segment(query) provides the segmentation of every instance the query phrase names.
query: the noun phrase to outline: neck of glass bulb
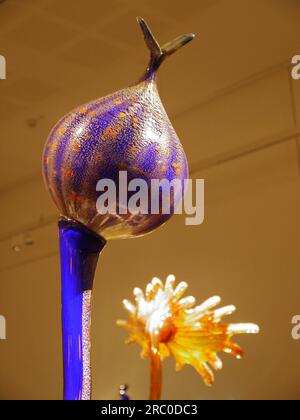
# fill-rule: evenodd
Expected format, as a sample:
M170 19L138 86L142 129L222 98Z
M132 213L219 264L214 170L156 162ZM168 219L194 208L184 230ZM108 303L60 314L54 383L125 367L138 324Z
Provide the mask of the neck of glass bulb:
M91 302L94 276L100 253L105 245L106 241L87 229L79 223L71 220L64 219L60 219L59 224L60 253L61 263L61 289L62 311L63 355L64 381L64 400L87 400L91 399L91 374L90 351L91 344L90 335L91 311Z

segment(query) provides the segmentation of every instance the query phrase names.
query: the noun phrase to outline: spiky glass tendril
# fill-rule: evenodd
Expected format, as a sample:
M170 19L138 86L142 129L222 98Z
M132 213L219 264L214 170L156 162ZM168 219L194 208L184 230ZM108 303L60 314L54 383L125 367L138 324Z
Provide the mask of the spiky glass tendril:
M195 298L191 296L183 297L188 286L186 282L180 282L176 287L174 275L169 275L164 285L160 279L155 278L147 285L145 293L139 288L134 288L135 304L127 300L122 301L129 314L127 321L117 321L118 325L125 327L129 332L127 343L137 343L142 347L141 358L151 358L151 386L150 399L159 399L161 389L161 361L169 356L173 356L176 362L176 370L180 370L186 363L193 366L202 377L206 385L212 385L214 377L211 367L218 371L222 368L222 362L217 354L223 352L231 354L241 359L243 351L237 344L232 342L232 337L237 334L247 333L254 334L259 333L259 327L251 323L229 324L223 322L223 317L231 314L236 310L233 305L217 308L216 307L221 301L220 297L216 296L207 300L199 306L195 306Z

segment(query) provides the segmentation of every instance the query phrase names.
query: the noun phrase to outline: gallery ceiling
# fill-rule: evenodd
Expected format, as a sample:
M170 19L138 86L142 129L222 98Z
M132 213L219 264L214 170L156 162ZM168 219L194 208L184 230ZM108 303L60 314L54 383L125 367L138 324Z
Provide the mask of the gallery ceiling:
M187 2L168 0L114 0L109 2L100 0L5 0L0 6L0 53L7 59L7 80L0 82L0 112L1 134L0 151L2 163L0 169L0 192L40 175L40 158L44 142L53 124L65 113L79 104L96 97L108 94L131 83L139 77L147 63L148 55L135 17L141 15L147 20L160 42L164 42L182 33L195 31L197 38L185 50L174 56L161 68L159 81L161 95L167 110L178 130L184 122L177 125L177 120L188 118L190 111L235 88L263 72L287 64L299 45L298 40L300 13L300 3L296 0L242 0L191 0ZM192 163L200 160L204 156L212 156L205 140L200 142L195 128L186 139L188 155ZM216 144L212 153L220 153ZM230 140L224 144L230 149Z

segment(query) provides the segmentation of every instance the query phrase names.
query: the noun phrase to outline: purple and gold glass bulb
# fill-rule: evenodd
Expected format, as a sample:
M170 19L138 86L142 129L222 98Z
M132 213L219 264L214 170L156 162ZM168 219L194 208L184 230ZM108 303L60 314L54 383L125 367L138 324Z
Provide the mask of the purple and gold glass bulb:
M165 110L158 93L156 79L157 70L165 58L193 39L193 34L183 35L160 47L143 18L137 18L144 35L146 44L150 51L150 63L145 73L138 82L115 93L80 106L62 118L51 131L44 150L43 161L45 181L52 197L61 214L67 218L79 222L95 233L106 239L125 238L141 236L157 228L170 218L182 196L172 197L170 214L119 214L119 190L116 197L116 214L98 214L96 206L96 201L100 194L96 190L97 181L105 178L111 179L118 185L120 171L127 171L127 181L137 178L144 179L150 187L151 179L166 179L171 181L177 178L182 181L188 177L188 167L185 153Z

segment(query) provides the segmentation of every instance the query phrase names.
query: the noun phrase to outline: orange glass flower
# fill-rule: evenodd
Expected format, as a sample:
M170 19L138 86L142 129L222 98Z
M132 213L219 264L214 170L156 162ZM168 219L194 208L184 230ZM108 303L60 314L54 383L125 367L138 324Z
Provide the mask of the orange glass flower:
M130 335L128 343L138 343L142 348L141 357L151 359L153 369L158 369L161 361L169 356L173 356L176 362L176 370L180 369L186 364L193 366L202 377L207 385L212 385L214 377L211 367L218 371L222 368L222 363L217 354L223 352L231 354L240 359L244 353L237 344L232 342L232 337L237 334L246 333L259 333L259 327L253 323L229 324L222 321L223 317L232 314L236 309L232 305L216 309L221 300L218 296L212 297L197 307L193 296L183 297L188 285L184 282L180 282L175 288L175 279L174 275L169 275L164 285L159 278L155 278L147 285L145 295L140 288L134 288L135 305L126 299L122 302L129 313L128 321L117 321L118 325L124 326L128 330Z

